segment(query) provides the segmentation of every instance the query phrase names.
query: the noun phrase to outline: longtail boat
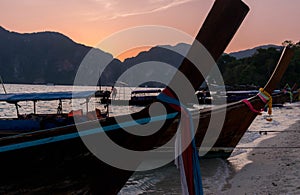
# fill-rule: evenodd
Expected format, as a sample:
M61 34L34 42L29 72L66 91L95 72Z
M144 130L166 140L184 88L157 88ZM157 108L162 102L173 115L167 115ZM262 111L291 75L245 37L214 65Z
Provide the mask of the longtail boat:
M286 102L290 102L290 95L282 91L281 91L277 93L272 95L272 102L274 107L279 107L283 106Z
M0 137L1 137L23 133L36 131L74 124L73 116L78 117L82 121L94 120L98 118L101 119L105 119L108 114L108 107L105 105L105 109L95 108L95 110L89 110L89 103L91 98L95 96L95 91L79 91L75 92L69 91L65 91L61 92L54 92L14 93L0 94L0 103L5 102L5 104L11 104L15 105L15 114L9 117L0 118ZM63 106L63 101L75 100L76 99L84 101L82 104L85 110L84 113L82 108L79 109L66 111ZM50 112L46 113L42 112L37 109L37 104L47 104L55 102L58 102L58 105L54 112ZM19 107L21 107L20 103L24 103L25 102L32 102L31 109L26 108L25 113L21 113Z
M300 90L297 90L297 84L295 83L291 89L288 84L280 91L273 95L273 105L276 106L283 106L283 104L287 102L291 103L299 100L299 92Z
M300 88L298 90L294 91L293 92L293 100L296 101L300 101Z
M82 140L82 135L91 139L101 140L101 135L106 135L117 144L131 150L140 151L147 151L157 146L159 138L165 136L166 131L174 126L174 122L180 114L167 104L164 105L169 117L166 118L160 130L146 137L133 135L122 129L117 121L128 121L128 116L110 117L103 121L96 120L74 125L25 133L14 136L5 137L0 139L0 155L1 167L0 192L5 193L11 192L16 193L39 192L39 190L48 189L53 193L61 191L66 192L75 188L88 191L97 194L117 194L118 192L132 174L134 170L123 170L116 168L101 161L89 150ZM224 51L245 17L249 10L248 6L244 4L241 0L216 0L196 38L207 50L215 61L219 58ZM195 91L197 90L204 80L198 70L193 65L189 59L185 58L179 69L189 80ZM134 119L136 123L145 124L149 122L149 106L141 111L130 115L130 119ZM187 56L197 54L197 43L194 42ZM108 131L94 131L99 129L99 124L101 124L102 130L109 127L114 130ZM120 156L115 156L116 161L128 160ZM205 68L208 72L212 64L205 64ZM160 125L160 118L151 122ZM142 161L136 163L137 168ZM137 130L132 125L131 130ZM104 150L102 147L97 150Z
M261 93L251 98L246 101L240 101L236 103L229 104L223 107L218 108L220 113L224 109L226 109L226 116L224 124L221 132L216 142L213 146L214 150L209 151L208 155L216 156L221 156L224 158L228 158L246 131L253 121L268 104L272 104L271 98L266 101L261 98ZM294 49L292 48L286 47L283 52L281 57L271 77L268 82L262 90L263 91L271 95L277 85L280 81L288 66L294 54ZM201 135L205 128L203 124L196 135L196 141L199 147L202 139ZM268 114L272 114L270 109ZM203 112L201 115L205 115ZM206 122L201 122L204 124ZM207 115L209 112L206 112Z
M247 99L256 95L259 91L260 90L245 90L243 91L227 91L221 94L214 95L214 97L213 101L211 96L209 92L205 92L206 95L202 95L205 93L202 91L197 91L196 94L198 96L199 100L199 104L212 104L212 102L214 102L214 104L219 104L217 99L221 99L221 101L226 98L226 102L229 103L237 102L244 99ZM291 95L286 92L278 90L274 90L272 94L272 100L273 106L283 106L283 104L291 100L290 96ZM294 98L297 93L297 91L294 91L293 94Z

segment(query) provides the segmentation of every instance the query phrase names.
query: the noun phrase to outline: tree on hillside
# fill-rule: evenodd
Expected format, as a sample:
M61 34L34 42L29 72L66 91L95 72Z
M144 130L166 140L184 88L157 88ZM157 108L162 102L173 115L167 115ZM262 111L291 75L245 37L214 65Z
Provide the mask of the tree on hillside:
M223 55L218 62L219 68L222 74L226 85L249 85L253 84L257 86L264 86L267 81L271 75L277 63L282 52L275 48L269 48L267 49L258 49L256 53L252 56L247 58L239 59L226 55ZM295 49L295 53L293 58L282 79L278 88L282 88L288 82L290 86L296 83L300 86L300 42L295 44L291 41L285 41L285 45L292 45Z

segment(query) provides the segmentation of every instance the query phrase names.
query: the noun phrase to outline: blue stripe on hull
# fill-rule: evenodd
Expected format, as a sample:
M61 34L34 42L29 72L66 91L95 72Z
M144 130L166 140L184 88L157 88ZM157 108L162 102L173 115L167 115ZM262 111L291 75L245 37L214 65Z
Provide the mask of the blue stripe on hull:
M87 130L81 132L71 133L64 135L55 136L47 138L38 139L38 140L24 142L16 144L13 144L5 146L0 147L0 152L5 152L20 149L26 148L34 146L42 145L50 143L62 141L76 138L80 136L86 136L98 133L103 133L101 132L116 130L116 129L128 127L136 125L137 123L141 124L150 122L163 121L161 120L171 119L175 117L178 113L176 112L177 113L173 113L166 115L156 116L151 118L147 118L139 119L135 121L130 121L118 124L106 126L105 127L95 128Z

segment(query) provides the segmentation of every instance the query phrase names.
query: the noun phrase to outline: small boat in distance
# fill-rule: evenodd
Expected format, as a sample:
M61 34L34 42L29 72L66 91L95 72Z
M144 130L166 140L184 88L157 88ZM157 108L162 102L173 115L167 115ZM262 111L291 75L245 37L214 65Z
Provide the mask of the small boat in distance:
M247 99L251 97L256 95L258 92L258 90L245 90L243 91L227 91L226 93L227 99L227 103L230 103L239 101L243 99Z
M152 103L156 100L158 95L161 93L161 89L146 89L144 90L134 90L131 92L130 99L116 99L112 97L111 98L110 92L108 97L105 96L101 98L100 102L102 103L100 104L109 104L123 106L129 106L127 105L134 106L146 106Z
M218 100L226 99L226 102L229 103L237 102L241 100L250 98L254 96L259 93L259 90L245 90L241 91L228 91L219 93L206 91L198 91L194 94L196 94L198 98L199 104L209 104L213 103L219 106L220 102L221 101ZM273 100L273 106L283 106L284 103L288 102L290 98L289 94L279 90L274 90L272 94ZM222 100L221 102L224 103Z
M250 98L254 96L259 93L259 90L246 90L242 91L227 91L226 95L227 99L227 103L231 103L240 101L241 100ZM281 106L288 101L288 94L287 94L282 91L278 90L274 90L272 93L272 97L273 101L272 102L273 106Z
M195 94L197 96L199 104L211 104L212 102L212 98L210 92L205 90L199 90L201 91L196 91Z
M149 89L147 90L135 90L131 92L131 97L129 101L129 105L145 106L150 104L154 102L157 98L157 96L161 93L161 89Z

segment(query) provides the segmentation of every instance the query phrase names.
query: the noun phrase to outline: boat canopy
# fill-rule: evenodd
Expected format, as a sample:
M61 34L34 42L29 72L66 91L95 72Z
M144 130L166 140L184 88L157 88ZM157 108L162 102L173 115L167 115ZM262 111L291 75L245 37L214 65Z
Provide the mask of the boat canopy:
M150 90L135 90L131 92L131 94L135 94L146 93L160 93L161 91L161 89L152 89Z
M75 92L69 91L65 91L67 92L51 92L31 93L16 93L4 94L0 94L0 101L5 101L11 103L16 103L20 101L46 101L55 100L74 99L87 99L95 95L95 91L79 91Z
M225 93L229 94L233 94L231 95L237 94L235 95L244 94L251 94L255 95L260 91L256 90L244 90L242 91L228 91Z

